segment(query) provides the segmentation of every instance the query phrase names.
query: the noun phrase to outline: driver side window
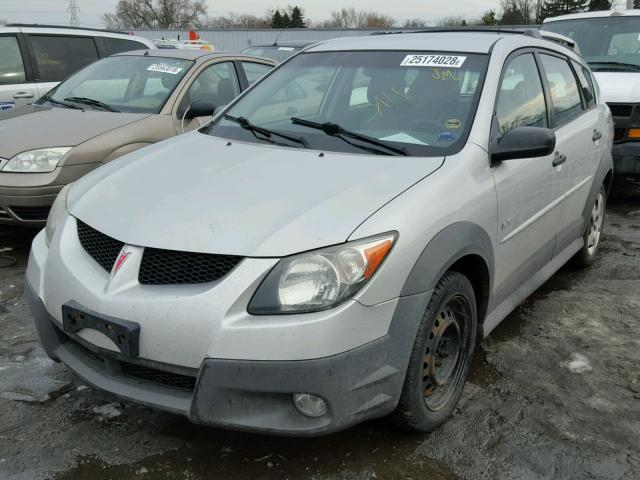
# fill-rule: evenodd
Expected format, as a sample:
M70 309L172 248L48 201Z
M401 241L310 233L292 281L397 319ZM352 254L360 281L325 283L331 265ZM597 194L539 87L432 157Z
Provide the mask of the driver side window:
M222 62L207 67L198 74L197 78L193 81L184 97L181 107L186 108L196 101L204 101L212 103L216 107L230 103L240 92L237 76L232 62Z
M518 56L511 60L505 69L499 92L496 111L500 134L503 134L512 129L521 126L527 126L548 127L548 118L541 80L533 54L529 53Z

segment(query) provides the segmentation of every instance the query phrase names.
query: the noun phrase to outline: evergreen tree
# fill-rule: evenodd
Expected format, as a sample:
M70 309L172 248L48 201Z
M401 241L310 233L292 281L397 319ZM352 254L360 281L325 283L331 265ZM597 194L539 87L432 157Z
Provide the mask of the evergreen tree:
M590 2L590 0L546 0L541 8L540 21L544 20L545 18L574 13L583 12L587 10Z
M495 10L491 9L491 10L486 11L482 17L481 22L482 25L496 25L497 23L496 14Z
M285 10L282 15L282 28L290 28L291 26L291 20L288 13Z
M634 0L633 4L633 8L636 9L640 9L640 0Z
M588 10L591 11L607 10L611 9L612 5L612 1L610 0L591 0L589 4L589 6Z
M282 15L279 10L276 10L273 14L272 18L271 19L271 27L275 29L284 27L284 24Z
M290 9L290 28L306 28L306 26L303 13L300 7L295 6Z

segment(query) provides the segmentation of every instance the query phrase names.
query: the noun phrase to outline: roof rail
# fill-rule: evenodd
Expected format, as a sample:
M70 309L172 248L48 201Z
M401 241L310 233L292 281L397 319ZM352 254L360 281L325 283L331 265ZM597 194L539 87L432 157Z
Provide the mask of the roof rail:
M478 26L464 27L460 26L450 27L436 27L414 30L380 31L374 32L370 35L404 34L419 33L438 33L461 32L467 32L505 34L518 34L528 36L533 38L549 40L564 46L580 54L579 48L576 42L569 37L552 32L540 30L538 25L528 25L524 26L503 26L505 27L493 26L486 27Z
M75 30L83 30L113 33L129 35L129 32L127 32L116 30L104 29L88 27L79 27L63 25L40 24L15 23L3 24L3 26L10 27L28 27L51 28L55 28Z
M543 31L539 31L542 38L551 41L555 42L568 48L572 50L578 54L581 54L579 47L575 40L569 37L563 35L548 31Z

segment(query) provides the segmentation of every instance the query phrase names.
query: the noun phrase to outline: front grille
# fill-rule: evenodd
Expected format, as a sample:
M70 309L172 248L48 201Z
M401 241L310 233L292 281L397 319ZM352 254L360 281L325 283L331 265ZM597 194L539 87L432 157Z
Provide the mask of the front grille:
M211 282L220 279L229 273L243 258L239 256L197 253L149 248L145 248L142 259L139 274L139 283L149 285L190 284L195 284Z
M33 221L46 221L52 206L38 206L34 207L28 206L10 206L10 208L16 216L22 220Z
M626 128L614 128L614 141L620 140L624 138L626 134Z
M630 117L632 113L633 106L628 104L608 104L612 114L615 117Z
M110 272L124 243L119 241L99 232L81 221L77 220L77 229L80 242L85 250L105 271Z
M123 374L130 377L161 385L165 386L193 391L195 389L196 377L173 373L146 367L125 362L121 362L121 366Z

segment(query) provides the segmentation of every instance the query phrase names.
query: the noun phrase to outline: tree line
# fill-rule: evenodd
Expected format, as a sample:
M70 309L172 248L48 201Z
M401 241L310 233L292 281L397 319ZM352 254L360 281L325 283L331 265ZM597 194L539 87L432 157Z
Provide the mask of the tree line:
M468 18L464 16L449 16L435 19L413 18L398 24L391 16L368 10L358 10L352 7L343 8L330 13L329 19L317 22L305 17L304 10L298 6L270 9L262 16L231 13L227 15L214 17L208 15L206 0L119 0L113 13L103 14L102 19L107 28L121 30L144 28L155 29L224 28L260 29L267 28L304 28L311 27L340 29L355 28L423 28L431 26L500 25L523 25L540 23L546 18L564 14L611 9L623 0L499 0L498 8L488 10L480 18ZM634 8L640 8L640 0L634 0Z

